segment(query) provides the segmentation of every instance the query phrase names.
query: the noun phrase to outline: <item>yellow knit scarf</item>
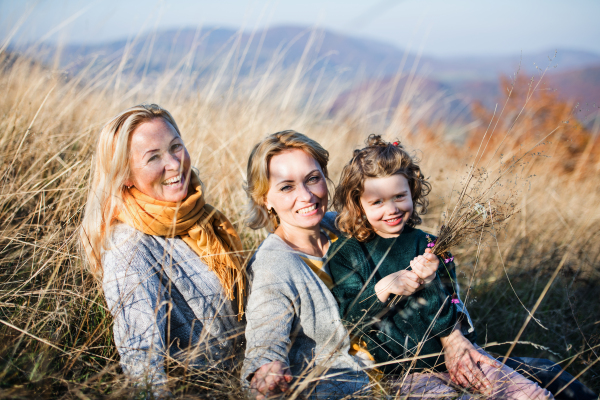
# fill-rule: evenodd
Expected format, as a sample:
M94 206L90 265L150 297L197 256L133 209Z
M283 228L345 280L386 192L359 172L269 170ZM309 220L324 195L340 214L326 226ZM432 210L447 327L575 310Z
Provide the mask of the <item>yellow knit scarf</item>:
M229 300L234 300L234 287L237 291L238 309L238 320L243 314L243 300L245 295L246 281L243 265L241 240L229 220L218 210L205 202L200 181L197 175L192 171L187 197L180 203L176 203L156 200L144 194L133 187L125 190L123 197L125 207L119 214L117 219L138 230L150 235L170 237L179 236L199 255L202 260L217 276Z

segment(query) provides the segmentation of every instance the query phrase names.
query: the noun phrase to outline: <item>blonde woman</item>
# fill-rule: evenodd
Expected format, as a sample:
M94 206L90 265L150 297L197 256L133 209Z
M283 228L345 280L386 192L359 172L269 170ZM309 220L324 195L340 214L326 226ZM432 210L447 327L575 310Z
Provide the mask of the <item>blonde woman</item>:
M209 365L224 369L235 354L239 335L243 330L241 319L245 285L240 254L241 242L230 222L223 214L205 202L200 179L191 168L190 158L175 120L167 110L153 104L135 106L120 113L110 120L101 131L96 152L92 183L82 224L81 237L86 257L92 272L101 279L106 300L114 319L114 336L123 371L135 381L148 384L160 393L166 389L165 359L167 355L186 366Z
M255 146L248 161L246 190L249 197L249 226L254 229L266 227L271 233L260 246L252 259L249 269L249 290L247 306L246 350L242 373L242 382L249 386L257 398L285 392L289 394L301 392L312 398L340 398L361 392L368 383L368 378L353 357L348 354L350 344L347 332L341 322L337 303L330 291L333 283L327 272L321 269L331 242L336 240L338 233L334 225L334 215L325 212L328 204L327 173L328 152L316 142L295 131L285 131L270 135Z

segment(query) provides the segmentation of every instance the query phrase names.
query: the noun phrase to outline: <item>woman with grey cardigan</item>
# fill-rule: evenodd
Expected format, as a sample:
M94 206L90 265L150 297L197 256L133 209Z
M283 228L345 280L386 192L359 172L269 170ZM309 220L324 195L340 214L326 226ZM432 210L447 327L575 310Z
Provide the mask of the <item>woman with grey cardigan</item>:
M328 202L327 179L328 152L314 141L294 131L285 131L270 135L254 147L248 163L246 190L250 199L249 227L256 229L265 227L272 232L259 247L249 265L249 291L247 305L246 350L242 373L242 381L260 399L279 393L300 393L304 396L321 399L340 398L364 391L370 380L349 352L350 344L348 334L341 321L337 303L330 291L332 281L327 272L321 269L331 242L337 238L334 217L326 212Z
M114 337L123 370L137 385L149 386L157 398L168 394L165 362L169 358L171 367L209 366L224 369L233 362L243 329L240 306L245 292L242 264L236 255L241 249L241 243L229 221L217 210L205 203L200 182L190 165L190 157L185 147L178 127L170 113L156 105L140 105L121 112L105 125L101 132L96 153L94 175L82 225L81 237L90 269L102 280L105 298L114 319Z

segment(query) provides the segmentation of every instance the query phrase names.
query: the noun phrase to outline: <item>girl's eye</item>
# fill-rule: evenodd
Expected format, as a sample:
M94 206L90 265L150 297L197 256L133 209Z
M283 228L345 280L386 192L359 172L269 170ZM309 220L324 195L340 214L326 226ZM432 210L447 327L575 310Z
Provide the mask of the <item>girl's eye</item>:
M375 205L379 205L383 203L382 202L381 200L377 200L371 204Z
M401 195L397 195L396 198L398 200L400 200L404 198L406 196L403 194L399 194Z

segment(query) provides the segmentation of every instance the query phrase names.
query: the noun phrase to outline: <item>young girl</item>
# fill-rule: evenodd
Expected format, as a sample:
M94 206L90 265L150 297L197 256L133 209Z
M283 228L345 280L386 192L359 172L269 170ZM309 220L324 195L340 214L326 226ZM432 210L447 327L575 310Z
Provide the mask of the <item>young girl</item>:
M456 383L499 398L552 398L550 393L505 366L500 365L479 348L475 348L460 332L462 304L457 295L446 291L441 279L455 281L453 258L448 253L442 261L429 250L436 238L414 227L422 222L419 214L426 212L430 187L417 164L399 143L386 143L380 136L370 135L365 148L354 152L354 157L344 168L334 198L334 206L338 214L337 225L346 236L332 244L328 266L335 286L332 290L340 306L340 314L347 324L355 345L362 346L385 373L400 373L401 367L410 368L410 372L427 370L434 373L413 373L405 380L402 391L409 387L407 394L422 394L451 395L455 390L450 383L450 379ZM400 364L397 360L411 358L411 362ZM445 360L435 356L443 351Z

